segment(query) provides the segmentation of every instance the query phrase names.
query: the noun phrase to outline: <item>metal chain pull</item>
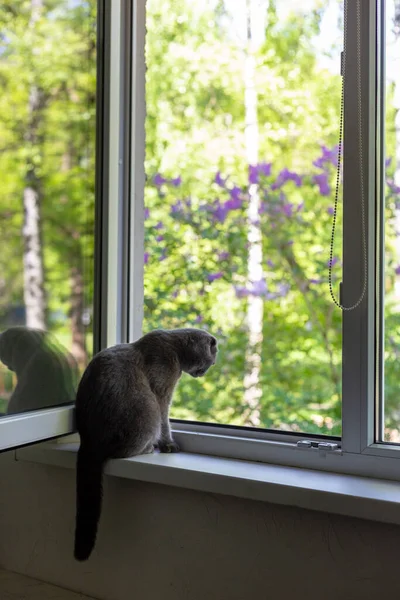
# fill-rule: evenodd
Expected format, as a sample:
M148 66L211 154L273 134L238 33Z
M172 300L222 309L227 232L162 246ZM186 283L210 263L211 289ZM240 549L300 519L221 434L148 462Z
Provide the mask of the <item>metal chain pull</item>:
M356 302L350 306L345 306L339 301L335 297L332 284L332 274L334 243L339 192L343 133L344 109L344 101L346 53L347 25L347 7L345 2L344 9L344 36L342 62L342 83L339 134L338 160L337 167L335 197L334 206L330 249L329 270L329 286L331 298L337 307L344 311L351 311L358 307L364 299L367 290L368 270L366 231L365 200L364 179L363 150L362 121L362 96L361 73L361 1L357 0L357 24L356 31L357 53L357 89L358 111L358 128L359 150L360 174L361 206L362 242L363 260L363 273L364 277L363 286L360 296Z

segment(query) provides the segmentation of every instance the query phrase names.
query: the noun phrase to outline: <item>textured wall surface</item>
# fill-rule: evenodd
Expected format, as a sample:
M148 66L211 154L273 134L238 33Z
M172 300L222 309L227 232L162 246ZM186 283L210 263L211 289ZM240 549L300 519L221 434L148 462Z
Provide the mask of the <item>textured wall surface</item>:
M106 600L238 600L275 598L279 600L319 597L325 600L350 600L400 597L400 527L392 526L280 506L114 478L106 478L103 512L96 551L88 563L78 564L72 559L75 490L74 471L14 462L12 453L0 456L1 487L0 498L0 565L5 568Z
M93 600L87 596L62 589L46 583L41 582L31 578L0 569L0 596L1 600Z

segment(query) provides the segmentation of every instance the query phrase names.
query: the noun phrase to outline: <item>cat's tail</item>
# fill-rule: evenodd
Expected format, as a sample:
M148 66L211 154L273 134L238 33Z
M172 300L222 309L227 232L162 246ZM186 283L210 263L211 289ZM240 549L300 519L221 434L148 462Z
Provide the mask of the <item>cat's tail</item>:
M77 561L84 561L88 559L95 545L99 520L100 519L102 500L102 483L104 464L104 460L94 456L81 445L78 451L77 461L76 484L76 519L74 556Z

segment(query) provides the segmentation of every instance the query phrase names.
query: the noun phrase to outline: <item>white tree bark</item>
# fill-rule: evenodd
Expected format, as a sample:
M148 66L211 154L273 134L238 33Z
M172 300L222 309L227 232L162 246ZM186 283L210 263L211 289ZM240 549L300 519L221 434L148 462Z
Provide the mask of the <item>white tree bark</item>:
M28 109L28 122L25 137L25 141L29 149L26 168L25 185L23 196L24 218L22 232L24 244L24 255L23 259L24 275L24 299L26 311L26 327L45 329L46 325L45 315L46 311L46 303L44 285L44 276L43 255L41 235L41 201L39 187L39 182L32 154L33 147L37 144L41 119L41 113L43 106L43 93L34 83L30 90ZM42 0L31 0L31 11L30 26L33 27L40 16L43 5Z
M244 401L246 408L245 417L247 425L260 426L260 410L261 388L259 382L260 377L263 318L263 299L258 296L249 295L247 310L247 326L249 338L246 353L246 372L244 380ZM259 129L257 111L258 99L255 79L256 61L255 57L256 43L254 33L257 15L257 0L246 0L247 32L247 45L246 49L244 83L245 81L245 129L246 157L248 165L256 165L259 160ZM249 188L248 221L248 265L247 288L251 289L254 283L261 280L263 275L262 262L262 254L261 231L259 224L259 197L257 184L250 184Z

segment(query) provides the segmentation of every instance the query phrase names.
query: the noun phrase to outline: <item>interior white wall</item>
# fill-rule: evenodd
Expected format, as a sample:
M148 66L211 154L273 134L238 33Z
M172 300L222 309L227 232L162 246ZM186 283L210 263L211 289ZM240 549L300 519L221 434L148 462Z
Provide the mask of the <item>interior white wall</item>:
M285 600L314 598L351 600L396 597L400 594L399 562L400 550L400 528L393 526L309 511L202 493L159 485L106 477L104 505L96 552L86 564L76 564L72 557L75 491L74 472L70 470L16 462L12 453L0 455L0 566L106 600L243 600L275 598Z

